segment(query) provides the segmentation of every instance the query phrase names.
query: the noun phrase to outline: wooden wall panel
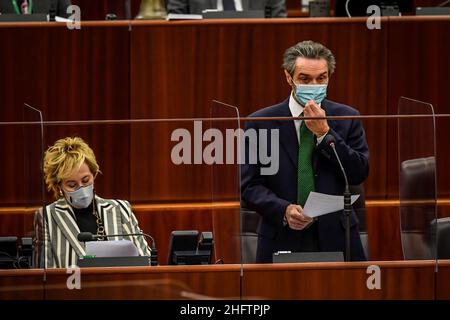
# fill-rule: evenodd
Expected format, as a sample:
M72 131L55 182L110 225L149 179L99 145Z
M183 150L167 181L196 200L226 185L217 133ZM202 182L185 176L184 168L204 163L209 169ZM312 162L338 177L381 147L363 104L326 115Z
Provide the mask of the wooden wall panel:
M446 112L448 96L442 71L447 68L448 35L445 31L450 22L444 18L421 18L411 17L382 19L382 30L367 30L364 19L300 19L213 21L132 22L132 32L128 28L128 22L107 22L85 23L80 31L70 31L60 24L0 25L0 34L5 50L0 50L1 83L0 90L0 117L3 121L22 120L22 103L26 101L42 109L46 120L106 119L197 117L210 116L210 100L217 99L239 106L241 115L247 115L261 107L276 103L286 98L290 89L286 84L280 67L283 51L300 40L311 39L322 42L334 52L337 60L337 70L331 81L328 95L330 99L354 106L363 114L395 113L397 100L401 94L433 102L437 112ZM45 147L64 135L80 134L93 146L104 173L95 188L103 197L126 198L135 203L161 202L210 201L212 197L211 167L199 165L174 166L169 154L175 143L169 140L175 128L193 128L190 122L150 125L73 126L45 127ZM11 156L0 159L0 165L9 169L4 173L5 189L0 196L2 205L29 205L30 199L39 203L40 193L38 167L25 150L28 142L22 129L2 126L0 131ZM394 122L363 120L371 152L370 175L366 183L367 199L395 198L397 194L396 134ZM437 120L439 195L448 195L450 189L445 164L448 157L445 145L449 120ZM233 196L234 182L225 178L223 192L228 199ZM15 181L29 181L26 187ZM428 64L418 63L424 59L431 60Z
M11 300L43 300L45 296L44 289L44 270L35 269L31 270L0 270L0 301Z
M129 118L129 32L127 23L103 24L94 25L84 24L81 30L70 31L63 25L44 24L16 25L0 25L0 37L2 41L2 50L0 50L0 98L1 102L0 115L1 121L31 121L36 119L29 113L24 115L23 102L28 103L42 111L44 121L52 120L59 121L72 120L119 119ZM7 169L1 176L9 187L1 189L0 202L4 205L28 205L42 203L39 167L40 149L38 128L26 129L21 127L1 126L2 141L10 156L0 158L0 165ZM97 190L105 197L129 198L129 171L117 170L121 163L129 163L129 134L127 126L117 127L81 126L77 125L67 126L47 126L44 131L44 149L61 137L76 135L83 137L94 149L104 175L114 178L114 183L103 184L100 179L96 186Z
M450 300L450 261L448 260L440 260L438 266L437 278L436 299L443 300Z
M403 255L400 232L400 225L399 206L375 206L373 207L367 207L367 223L369 239L369 244L370 260L403 260Z
M388 91L388 113L397 114L398 99L403 96L427 102L433 104L436 113L449 113L449 94L446 83L447 79L445 70L450 70L450 62L448 58L450 54L450 43L449 39L450 19L443 17L411 17L406 20L399 18L391 18L389 24L389 31L388 54L389 58ZM448 167L447 138L450 133L447 119L437 120L437 155L438 193L440 197L448 196L450 188L450 180L443 178L450 175ZM394 174L388 175L388 193L394 198L398 191L398 173L398 163L396 151L397 129L396 123L389 123L388 134L392 142L388 146L389 161L387 171Z
M160 118L209 117L211 100L215 99L238 107L242 117L260 108L280 102L288 97L290 89L285 80L281 67L283 51L301 40L313 39L323 43L333 51L337 60L337 72L332 78L328 95L330 99L351 105L359 109L362 114L383 114L386 97L386 83L379 80L386 77L387 60L385 43L387 34L385 29L374 32L367 30L364 19L346 20L319 20L297 19L292 20L217 22L174 22L170 24L134 22L132 26L131 63L131 118ZM208 171L197 166L182 166L174 168L168 156L174 144L167 140L173 127L169 125L158 130L163 138L145 153L132 152L132 164L151 163L156 156L163 158L164 168L148 165L146 174L159 180L158 191L152 186L150 178L141 185L133 181L131 186L133 201L152 200L175 200L189 198L189 193L194 187L198 201L210 198L210 186L206 183L198 184L197 179L209 181ZM371 167L374 173L386 171L385 133L386 123L367 123L367 135L371 150ZM375 197L385 197L386 175L374 174L368 180L366 186L368 195ZM132 150L141 149L143 136L152 141L157 140L152 129L146 128L132 133ZM179 176L187 178L180 182ZM192 126L185 124L183 128Z
M213 227L211 211L209 208L199 209L180 208L173 210L169 210L163 206L158 209L154 207L148 210L144 205L139 209L135 210L136 216L139 222L139 226L144 232L149 234L155 239L158 252L158 263L161 265L166 265L168 260L168 250L171 231L178 230L198 230L199 232L206 231L213 231ZM217 258L221 255L220 251L216 253ZM216 238L216 243L222 242Z
M34 223L34 215L35 209L29 210L22 208L2 208L0 216L0 236L17 236L18 238L23 237L34 237L33 221Z

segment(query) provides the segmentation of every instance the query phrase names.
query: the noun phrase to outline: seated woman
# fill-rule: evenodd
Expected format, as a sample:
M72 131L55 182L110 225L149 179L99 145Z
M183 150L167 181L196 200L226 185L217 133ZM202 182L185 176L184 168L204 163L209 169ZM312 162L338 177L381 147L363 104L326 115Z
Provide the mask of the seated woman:
M45 207L44 213L42 209L38 212L36 221L38 229L36 233L44 238L37 244L41 249L39 266L47 268L64 268L77 264L78 257L86 255L85 246L83 242L78 241L77 237L80 232L88 232L98 236L100 240L131 240L137 248L140 256L150 256L150 249L143 236L130 236L107 238L101 236L116 234L129 234L141 232L136 218L131 209L129 202L122 200L114 200L104 199L96 195L94 189L94 180L100 171L93 150L79 137L69 137L59 140L44 153L44 170L45 180L49 191L53 191L56 201ZM41 250L44 243L45 250Z

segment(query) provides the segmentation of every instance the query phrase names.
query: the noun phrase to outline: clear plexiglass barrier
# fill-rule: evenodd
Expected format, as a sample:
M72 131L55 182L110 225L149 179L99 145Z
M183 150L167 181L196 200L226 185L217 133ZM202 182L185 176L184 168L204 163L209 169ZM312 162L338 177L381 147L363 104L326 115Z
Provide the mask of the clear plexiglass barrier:
M435 121L433 105L427 103L403 97L399 99L398 114L406 117L399 118L398 123L398 131L399 179L400 209L401 219L401 235L403 252L405 259L436 259L437 207L436 152ZM423 115L423 117L407 117L408 115Z
M17 141L5 165L4 181L11 189L2 195L0 221L1 243L0 297L38 299L191 299L380 299L384 297L401 298L398 278L427 288L406 291L409 298L422 298L434 292L439 224L436 213L436 165L435 122L432 105L404 98L400 100L398 115L361 115L354 112L333 114L325 103L328 117L319 119L297 118L295 123L286 110L266 116L262 113L247 117L239 113L239 107L212 100L210 115L204 118L95 120L89 121L45 121L37 110L25 105L22 119L0 123L1 140ZM307 137L301 123L326 120L330 129L327 136L311 138L309 151L303 151L302 137ZM294 218L285 210L293 205L300 218ZM345 196L346 185L343 171L347 177L350 197ZM298 156L303 152L309 152L309 159ZM309 176L309 188L303 188ZM353 204L346 207L346 198Z

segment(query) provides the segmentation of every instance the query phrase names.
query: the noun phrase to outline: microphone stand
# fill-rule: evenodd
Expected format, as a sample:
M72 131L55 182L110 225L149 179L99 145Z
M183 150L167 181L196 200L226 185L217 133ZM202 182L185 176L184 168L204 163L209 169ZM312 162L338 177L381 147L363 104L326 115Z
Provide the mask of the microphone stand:
M345 229L345 261L351 261L351 252L350 231L350 225L351 203L351 194L349 190L349 186L348 181L346 174L339 157L336 150L334 141L330 141L329 145L330 145L333 150L345 179L344 203L344 207Z
M347 262L351 260L351 253L350 232L350 225L351 203L351 194L349 190L349 186L347 182L346 183L344 194L344 207L345 227L346 231L345 238L346 254L345 259Z
M158 264L157 254L157 250L155 245L152 245L151 250L150 249L151 253L150 258L151 266L157 266Z

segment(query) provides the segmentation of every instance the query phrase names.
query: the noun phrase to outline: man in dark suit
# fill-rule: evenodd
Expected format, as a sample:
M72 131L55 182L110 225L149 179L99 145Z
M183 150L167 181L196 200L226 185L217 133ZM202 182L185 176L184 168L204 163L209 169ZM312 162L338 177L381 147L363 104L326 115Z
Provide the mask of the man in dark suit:
M183 14L202 14L202 11L206 9L211 9L226 10L226 0L167 0L167 9L168 13ZM265 16L274 18L279 17L287 17L285 2L284 0L234 0L234 10L261 10L269 13Z
M345 225L342 211L328 214L313 219L303 214L303 207L309 192L314 191L334 195L342 195L345 187L344 179L333 151L327 143L325 138L328 134L334 136L336 148L348 177L349 183L355 185L362 183L368 176L368 166L369 152L363 127L358 119L338 120L316 119L318 120L280 120L247 122L246 130L253 129L257 131L263 129L270 131L278 128L279 140L279 160L278 171L272 175L261 175L262 166L259 160L257 164L245 163L241 169L241 193L244 204L249 208L258 212L262 218L258 230L257 263L272 262L272 253L279 251L306 252L345 252ZM303 41L285 51L283 66L287 82L292 89L290 97L281 103L255 112L249 117L293 117L354 116L359 115L358 111L348 106L325 99L328 82L335 68L335 58L329 49L318 43L310 41ZM359 235L355 213L352 211L350 219L351 229L351 260L366 260ZM257 148L252 148L247 141L246 156L260 149L263 142L259 140ZM271 146L266 146L266 150L272 150Z
M39 14L49 14L53 13L57 16L64 17L68 17L67 9L71 4L71 0L0 0L0 13L5 14L30 14L34 13Z

